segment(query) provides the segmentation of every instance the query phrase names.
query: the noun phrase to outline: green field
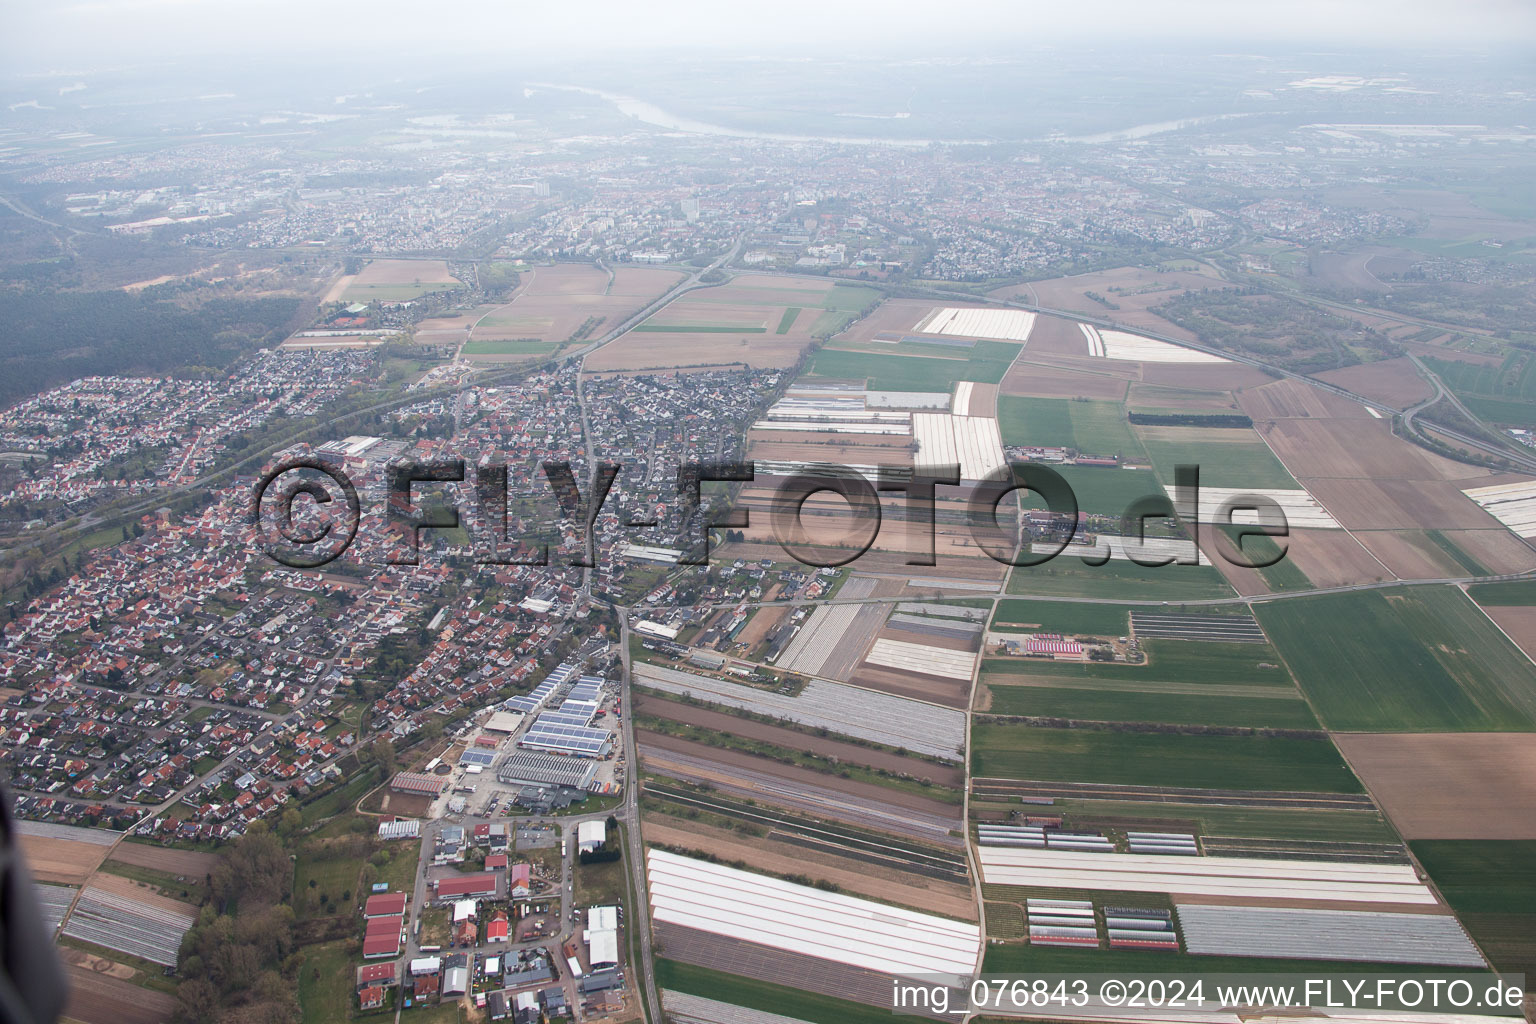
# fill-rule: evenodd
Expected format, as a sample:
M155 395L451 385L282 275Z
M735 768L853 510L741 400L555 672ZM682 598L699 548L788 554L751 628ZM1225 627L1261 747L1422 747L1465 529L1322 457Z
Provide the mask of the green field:
M953 349L946 354L965 354L966 358L929 358L907 355L893 355L826 349L816 353L810 372L815 376L866 380L873 390L913 391L949 391L955 382L966 380L984 383L998 383L1022 346L1003 342L979 341L971 350Z
M653 320L633 328L634 333L692 333L715 334L762 334L767 332L767 328L761 325L745 326L726 324L701 324L673 325L658 323Z
M1072 489L1081 511L1120 517L1137 501L1145 497L1166 497L1165 489L1151 471L1118 468L1070 465L1059 465L1050 467L1062 477ZM1033 491L1021 496L1026 508L1046 508L1045 502Z
M355 907L359 894L360 862L348 857L320 859L309 848L301 848L296 861L293 904L298 919L338 915L349 912ZM324 904L319 901L321 894L329 898ZM350 898L343 901L343 896L348 894Z
M655 981L660 988L678 991L817 1024L889 1024L893 1016L890 1009L829 997L797 987L774 984L658 957L655 962Z
M1276 686L1290 687L1292 682L1272 647L1264 644L1221 643L1155 638L1148 638L1142 645L1147 657L1146 665L1132 665L1123 663L1075 662L1015 659L985 659L981 665L984 672L1096 680L1120 681L1129 684L1163 681L1185 686L1213 685Z
M1166 484L1171 485L1176 464L1199 466L1201 483L1215 487L1295 489L1300 487L1255 431L1248 429L1154 427L1141 429L1141 440L1157 472Z
M1526 973L1528 990L1536 973L1536 840L1417 840L1409 844L1414 854L1468 930L1499 970Z
M1004 599L999 601L991 622L991 629L1050 632L1099 636L1121 636L1127 633L1129 606L1122 606L1020 599Z
M1536 726L1536 668L1460 590L1450 586L1416 587L1390 597L1377 592L1359 592L1273 602L1254 606L1259 620L1329 728L1360 731L1529 730Z
M1476 584L1469 587L1467 592L1478 604L1487 607L1527 606L1536 605L1536 579L1527 581L1508 581L1484 584Z
M1485 365L1427 357L1423 360L1477 416L1495 423L1527 427L1536 426L1536 355L1524 350L1514 350L1498 365Z
M1287 557L1281 557L1277 562L1256 570L1265 582L1271 592L1282 592L1315 589L1303 570ZM1239 536L1241 527L1216 526L1242 554L1255 561L1267 561L1279 553L1279 545L1270 537L1260 533L1250 533Z
M1009 396L998 396L998 422L1004 444L1072 447L1085 454L1103 455L1142 456L1145 452L1126 419L1124 408L1117 402Z
M463 355L539 355L551 353L560 347L560 343L522 340L502 341L470 341L463 346Z
M802 311L802 307L790 307L785 310L776 329L776 333L780 335L787 334Z
M1176 787L1357 793L1363 789L1329 740L1243 735L1202 735L1042 728L979 723L972 728L972 770L975 775L1026 780L1102 783Z
M857 285L837 284L823 297L822 308L831 311L858 312L864 310L881 298L883 293L875 289Z
M1140 566L1125 559L1113 559L1100 566L1085 565L1077 556L1065 553L1041 565L1017 567L1010 572L1006 588L1007 594L1043 597L1087 597L1108 599L1173 602L1235 596L1234 592L1213 566L1171 565L1152 567Z
M1315 729L1319 726L1306 703L1297 697L1240 697L1072 687L1051 687L1031 685L991 685L992 699L989 714L1073 719L1083 721L1118 722L1138 722L1295 729Z
M1464 550L1442 531L1437 529L1425 530L1426 538L1440 549L1457 564L1463 568L1469 575L1476 576L1497 575L1494 571L1485 566L1469 553Z
M358 962L348 953L349 940L339 940L303 948L300 952L303 958L298 977L298 995L304 1021L308 1024L341 1024L352 1018L355 1002L354 968Z
M1087 819L1110 819L1122 822L1140 822L1151 831L1171 830L1175 822L1179 828L1194 827L1204 836L1268 838L1282 837L1290 839L1335 842L1393 843L1399 838L1378 812L1247 807L1093 800L1068 798L1055 801L1054 810L1076 821Z

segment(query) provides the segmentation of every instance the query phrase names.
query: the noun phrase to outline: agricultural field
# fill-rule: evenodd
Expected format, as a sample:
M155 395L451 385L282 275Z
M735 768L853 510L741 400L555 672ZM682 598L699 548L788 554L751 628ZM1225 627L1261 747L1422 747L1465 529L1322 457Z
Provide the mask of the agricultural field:
M618 326L682 279L678 272L644 267L617 267L611 275L596 266L581 264L560 264L530 268L522 273L518 288L506 303L482 308L472 325L463 354L479 362L510 362L552 354L566 345L593 341Z
M1398 830L1408 839L1509 839L1536 840L1536 733L1385 733L1381 734L1338 734L1335 741Z
M1127 632L1130 607L1101 604L1071 604L1045 600L1003 599L998 602L989 627L992 631L1055 632L1067 635L1120 636Z
M1316 730L1318 723L1284 671L1275 666L1278 658L1268 644L1236 644L1149 638L1143 642L1150 660L1144 665L992 658L984 662L977 709L990 714L1110 722L1133 722Z
M1177 601L1232 597L1234 592L1215 567L1190 565L1141 566L1124 559L1112 559L1099 566L1087 565L1069 550L1041 565L1017 567L1009 574L1007 594L1041 598L1060 597L1088 597L1105 599ZM1110 472L1090 470L1085 472Z
M1490 423L1528 428L1536 425L1536 355L1524 350L1515 350L1500 360L1492 359L1484 363L1464 360L1447 360L1427 357L1423 360L1476 416Z
M1144 458L1145 452L1127 420L1124 408L1116 402L1003 395L998 399L998 420L1004 443L1011 445L1054 446L1071 447L1084 454L1117 455L1127 460Z
M1022 346L1008 342L979 341L969 349L944 349L942 355L924 356L856 352L829 348L817 353L811 365L811 375L846 380L863 380L871 390L906 391L949 391L958 380L994 384L999 383Z
M1355 793L1362 787L1329 740L1266 736L1046 728L985 722L972 726L972 771L978 776L1069 782L1117 783L1188 788L1218 788Z
M1487 841L1419 840L1410 843L1412 852L1497 969L1525 973L1528 979L1536 976L1536 841Z
M824 338L845 326L856 313L879 300L878 291L816 279L784 278L746 274L718 286L690 290L626 334L592 355L585 365L593 372L736 365L773 367L793 365L813 339Z
M1121 516L1135 503L1144 498L1166 498L1167 493L1158 478L1150 470L1078 465L1051 465L1051 469L1062 477L1071 488L1081 511L1106 516ZM1022 497L1026 508L1046 508L1044 501L1032 491Z
M656 959L655 972L657 985L664 990L682 992L815 1024L883 1024L891 1019L891 1010L823 995L797 986L790 987L663 958Z
M450 273L445 260L403 260L382 259L370 261L347 285L341 297L343 302L408 301L434 291L457 290L465 288L465 284Z
M1536 729L1536 666L1490 623L1466 595L1452 586L1415 588L1390 594L1363 592L1294 599L1255 606L1259 620L1328 728L1350 731L1495 731Z
M1015 298L1046 307L1108 318L1132 328L1140 328L1190 340L1197 340L1190 334L1151 310L1155 307L1183 293L1222 287L1224 282L1217 271L1207 264L1191 260L1155 267L1124 267L1005 287L990 293L994 298Z
M1199 466L1201 485L1227 488L1276 489L1296 489L1299 485L1254 430L1189 427L1137 426L1136 431L1157 472L1167 485L1171 485L1174 477L1174 467L1181 464Z

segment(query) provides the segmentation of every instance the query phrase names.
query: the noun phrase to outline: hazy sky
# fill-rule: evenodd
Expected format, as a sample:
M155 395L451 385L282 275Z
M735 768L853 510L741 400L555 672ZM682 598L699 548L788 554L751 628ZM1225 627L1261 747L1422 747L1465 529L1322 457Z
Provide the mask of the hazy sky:
M410 0L0 0L0 61L4 71L73 70L211 55L296 56L328 52L354 58L396 61L424 55L501 53L567 56L680 48L708 52L827 55L921 52L925 47L996 54L1032 42L1085 39L1153 44L1211 44L1327 49L1347 46L1524 47L1536 42L1536 0L1068 0L959 0L949 3L849 0L774 0L745 3L728 0L499 0L454 0L441 4Z

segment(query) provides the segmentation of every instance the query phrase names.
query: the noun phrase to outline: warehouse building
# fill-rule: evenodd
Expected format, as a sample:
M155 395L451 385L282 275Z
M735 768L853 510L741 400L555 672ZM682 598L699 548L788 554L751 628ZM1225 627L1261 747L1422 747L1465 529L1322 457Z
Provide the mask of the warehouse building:
M444 786L444 780L438 776L411 772L400 772L395 775L391 781L390 787L393 792L412 795L423 795L436 797L440 795Z
M517 752L506 758L496 772L500 782L510 785L545 787L564 787L582 790L589 790L596 776L596 764L588 760L580 760L543 753Z

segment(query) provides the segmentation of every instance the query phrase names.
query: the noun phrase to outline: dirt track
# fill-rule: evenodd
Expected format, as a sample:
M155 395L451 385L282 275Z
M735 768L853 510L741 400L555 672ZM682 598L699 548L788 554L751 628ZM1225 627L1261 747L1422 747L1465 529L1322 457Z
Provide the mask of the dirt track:
M789 729L753 721L728 714L641 694L635 698L635 710L640 713L647 713L729 734L745 737L895 772L931 778L935 784L956 788L964 785L964 773L958 766L937 764L919 759L876 750L845 742L817 737Z

